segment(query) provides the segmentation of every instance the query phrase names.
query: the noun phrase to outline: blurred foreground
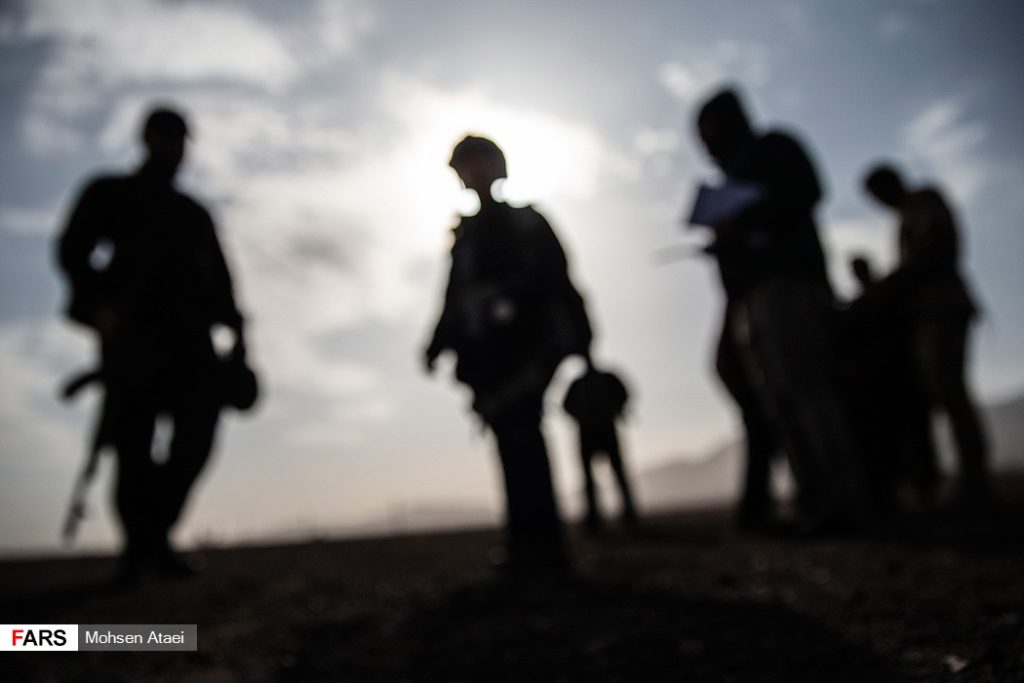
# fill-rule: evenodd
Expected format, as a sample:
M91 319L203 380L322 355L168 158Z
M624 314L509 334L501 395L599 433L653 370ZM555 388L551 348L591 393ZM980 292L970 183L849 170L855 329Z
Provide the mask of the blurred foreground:
M496 531L483 531L204 551L207 571L192 580L155 582L127 592L106 588L115 562L110 558L6 562L0 565L0 621L7 623L198 623L199 653L69 653L0 655L5 680L117 681L520 680L668 680L995 681L1024 680L1024 478L999 480L1006 504L997 516L984 521L965 521L945 512L927 520L899 523L868 538L807 540L736 535L726 512L714 510L657 516L633 537L612 530L598 540L576 534L572 540L576 578L517 584L500 581L482 559L499 540Z

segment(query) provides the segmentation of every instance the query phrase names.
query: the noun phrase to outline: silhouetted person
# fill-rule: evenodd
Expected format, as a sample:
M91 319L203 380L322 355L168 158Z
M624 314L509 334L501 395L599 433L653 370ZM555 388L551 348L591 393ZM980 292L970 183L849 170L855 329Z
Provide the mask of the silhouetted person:
M750 530L769 527L773 524L776 513L771 487L771 464L781 449L778 427L766 405L766 399L749 345L745 311L741 303L726 286L726 301L720 333L716 347L714 364L718 377L738 407L744 430L745 448L745 465L737 523L741 529ZM715 254L719 261L721 273L728 272L728 265L721 263L729 255Z
M699 134L713 160L722 169L728 182L755 186L761 195L731 218L716 226L715 253L719 254L723 278L731 301L740 302L746 315L753 356L787 444L799 490L800 507L810 527L821 529L856 527L869 517L862 473L842 401L836 387L837 375L829 324L834 302L813 212L823 193L811 161L796 140L781 132L757 133L753 130L735 92L725 89L706 102L698 115Z
M593 462L598 455L603 454L607 457L619 488L623 520L628 526L636 523L636 509L622 459L616 424L624 415L629 397L628 390L620 378L612 372L597 369L588 357L587 370L570 385L563 401L563 409L577 421L578 428L581 463L584 475L587 505L586 524L590 530L598 530L602 523L592 468Z
M968 332L977 309L960 272L960 238L953 213L940 192L935 187L907 188L899 173L892 166L880 165L871 170L865 181L866 190L877 200L899 215L899 263L896 270L878 284L882 292L897 302L909 325L912 358L932 405L946 412L951 423L960 466L960 497L966 505L984 507L991 502L987 441L965 378Z
M912 486L920 507L929 508L933 504L938 485L938 460L931 432L928 403L916 370L910 346L912 329L899 307L884 295L884 290L866 257L851 259L851 272L861 287L860 295L847 306L841 317L846 380L860 443L865 454L868 480L873 502L879 511L896 511L899 491L905 482Z
M187 127L184 118L174 110L159 108L147 115L141 136L146 152L145 162L131 175L104 176L91 180L78 200L59 242L59 263L70 285L69 317L99 334L102 357L102 380L105 386L103 437L117 451L115 506L125 540L119 578L130 582L149 569L183 576L194 568L172 550L168 539L193 484L208 460L223 402L220 361L211 342L211 328L220 323L235 331L236 354L243 352L242 317L235 305L230 277L210 215L199 203L177 189L173 181L186 149ZM162 415L174 426L164 461L154 461L154 426Z
M586 353L591 337L582 300L570 282L565 254L547 220L531 207L516 208L495 199L490 188L507 175L504 154L491 140L469 135L455 146L450 162L465 186L480 197L480 213L463 218L454 231L451 269L442 313L424 357L429 372L440 354L449 349L457 355L456 378L473 389L473 408L495 434L503 472L506 497L507 567L512 570L563 567L566 561L562 528L553 489L547 451L540 427L543 395L558 365L570 353Z

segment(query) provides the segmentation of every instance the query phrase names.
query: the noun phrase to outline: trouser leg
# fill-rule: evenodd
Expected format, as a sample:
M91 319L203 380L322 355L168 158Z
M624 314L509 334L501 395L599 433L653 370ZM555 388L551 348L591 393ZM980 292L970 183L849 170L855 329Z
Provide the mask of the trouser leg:
M596 485L593 472L593 461L595 453L581 436L580 451L581 465L583 474L586 505L586 521L589 526L599 525L601 517L597 499Z
M154 537L158 534L159 522L153 501L155 489L156 471L152 456L152 445L157 411L143 397L116 395L110 403L112 412L111 425L112 438L117 456L117 470L114 488L114 505L124 538L124 556L130 562L141 561L152 553L155 545Z
M509 554L514 557L518 555L562 555L562 529L554 494L546 447L540 428L540 408L538 400L536 405L516 409L502 416L492 425L496 438L503 471L507 506L507 531Z
M616 479L621 496L622 506L622 518L628 521L636 519L636 511L633 496L621 454L620 445L617 435L613 434L607 448L609 463Z
M933 402L946 411L951 424L959 462L962 495L972 502L984 502L991 496L991 485L988 467L988 444L978 412L965 378L967 339L969 321L957 320L928 322L919 326L916 347L919 365Z
M174 408L172 412L173 434L168 458L159 468L158 475L161 494L158 501L162 540L166 546L167 535L180 516L192 487L208 460L212 449L220 408L213 403L198 401Z
M820 286L796 281L774 281L759 286L748 299L753 348L769 394L775 406L797 465L794 469L800 488L811 487L811 491L801 493L816 506L812 513L823 521L856 525L867 521L870 513L862 461L856 449L846 409L836 387L835 360L828 328L828 295Z
M740 340L740 332L737 328L740 324L741 308L738 304L732 303L727 306L716 350L715 367L719 378L739 408L744 429L746 457L740 508L741 517L753 519L770 514L772 499L770 484L771 459L777 450L777 440L762 397L758 391L749 350Z

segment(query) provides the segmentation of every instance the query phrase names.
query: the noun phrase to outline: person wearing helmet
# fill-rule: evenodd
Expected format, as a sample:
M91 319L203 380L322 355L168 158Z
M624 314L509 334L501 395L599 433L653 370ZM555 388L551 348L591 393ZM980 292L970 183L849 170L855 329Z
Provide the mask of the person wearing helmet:
M454 231L450 272L442 312L424 356L428 373L441 353L449 350L457 356L456 377L473 391L473 409L494 435L502 470L506 502L506 555L495 562L505 569L531 571L565 568L566 558L562 526L553 488L547 449L540 429L543 395L558 365L567 355L585 353L590 342L590 330L582 300L570 281L565 253L547 220L531 207L514 207L494 197L493 184L507 176L505 156L492 140L469 135L455 146L449 163L466 187L478 195L481 207L476 215L463 217Z

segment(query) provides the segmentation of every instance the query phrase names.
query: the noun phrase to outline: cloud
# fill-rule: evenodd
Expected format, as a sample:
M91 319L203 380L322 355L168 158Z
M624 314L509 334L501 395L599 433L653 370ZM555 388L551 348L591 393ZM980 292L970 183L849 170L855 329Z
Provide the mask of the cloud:
M813 21L809 15L807 5L794 2L788 2L781 5L778 9L778 18L794 38L803 43L808 43L812 41L816 34Z
M902 39L914 32L914 23L904 14L896 12L887 12L878 18L875 28L876 35L884 42L894 42Z
M399 72L385 73L382 97L384 102L401 101L407 104L400 109L404 141L400 152L414 176L408 179L443 177L447 186L454 177L445 165L453 144L468 132L492 137L505 153L509 167L509 177L505 187L506 194L514 201L546 201L557 198L586 199L593 197L604 183L630 173L632 169L625 157L606 143L595 129L582 122L564 119L550 114L487 98L471 90L453 91L421 81Z
M919 166L927 173L936 176L962 204L968 204L975 199L982 188L993 176L994 170L980 149L988 135L988 129L981 121L967 119L964 102L956 99L943 99L932 103L909 121L904 129L903 136L905 155L912 164Z
M672 61L664 63L658 69L658 80L669 93L686 104L691 104L700 97L706 96L713 87L727 83L740 83L746 87L755 88L765 86L770 80L770 53L765 47L757 43L743 43L728 40L721 41L711 48L710 54L685 61Z
M674 153L680 148L680 135L675 129L667 128L646 128L637 132L634 136L634 146L639 155L646 156Z
M62 324L54 320L46 323L30 322L11 323L0 327L0 367L4 367L4 381L0 390L0 422L4 436L2 458L9 463L17 459L21 468L37 468L52 463L66 462L78 457L83 450L78 438L69 428L79 411L65 411L57 402L57 387L66 372L90 363L90 352L84 336L70 334Z
M215 80L242 82L261 88L278 89L295 80L305 68L351 53L361 36L373 25L368 11L349 2L309 2L283 22L262 17L242 3L216 2L161 2L154 0L80 0L72 4L55 0L33 2L22 27L25 39L53 38L58 56L47 75L51 80L68 84L83 76L104 85L148 80L180 82Z
M8 18L3 31L3 41L46 41L51 52L30 96L22 125L25 145L33 155L43 158L80 150L84 144L81 122L88 116L102 115L111 95L135 90L139 99L160 92L173 92L187 86L219 86L219 96L225 97L225 87L277 94L300 81L304 76L352 56L363 37L373 28L373 15L361 1L308 0L279 18L261 13L240 2L161 2L157 0L83 0L71 4L54 0L41 0L29 4L21 18Z
M16 234L43 236L51 236L58 219L56 208L19 207L5 206L0 208L0 230Z
M681 144L680 135L675 129L665 128L642 128L633 135L632 150L645 174L654 178L667 178L675 167Z

